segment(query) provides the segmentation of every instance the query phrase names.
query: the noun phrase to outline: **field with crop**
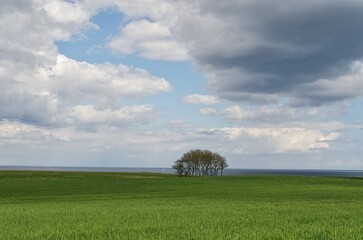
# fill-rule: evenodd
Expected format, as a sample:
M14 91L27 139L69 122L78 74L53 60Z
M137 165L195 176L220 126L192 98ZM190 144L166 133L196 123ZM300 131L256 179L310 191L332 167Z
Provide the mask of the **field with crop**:
M175 176L145 173L101 173L55 172L0 171L0 239L361 239L363 235L363 179L308 177L270 176L217 177L199 178L179 178Z

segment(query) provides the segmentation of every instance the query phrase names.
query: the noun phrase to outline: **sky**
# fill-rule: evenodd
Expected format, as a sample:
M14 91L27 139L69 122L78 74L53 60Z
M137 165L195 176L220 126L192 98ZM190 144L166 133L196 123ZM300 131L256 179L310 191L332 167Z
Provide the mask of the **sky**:
M363 124L363 0L289 0L227 0L123 0L0 0L0 165L118 167L169 167L187 150L199 148L218 152L227 158L230 168L291 169L330 169L363 170Z

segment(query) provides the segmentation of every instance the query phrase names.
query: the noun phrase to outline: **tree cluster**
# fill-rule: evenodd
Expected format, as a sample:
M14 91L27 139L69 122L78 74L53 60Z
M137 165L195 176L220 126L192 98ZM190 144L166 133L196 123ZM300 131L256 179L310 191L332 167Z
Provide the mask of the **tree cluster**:
M223 175L223 171L228 165L225 158L218 153L207 150L194 149L187 152L183 154L181 158L175 161L173 167L179 175L180 177L185 176L185 177L190 176L214 176Z

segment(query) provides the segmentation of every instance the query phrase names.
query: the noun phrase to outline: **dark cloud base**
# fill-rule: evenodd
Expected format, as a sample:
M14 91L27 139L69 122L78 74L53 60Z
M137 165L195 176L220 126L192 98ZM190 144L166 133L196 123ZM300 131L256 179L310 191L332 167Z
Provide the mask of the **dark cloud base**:
M321 79L334 79L349 73L351 62L363 59L363 2L351 1L306 1L303 5L296 1L289 3L285 1L249 1L235 1L227 3L219 1L200 1L199 8L204 19L212 18L221 25L210 40L212 41L223 36L223 41L211 46L197 39L204 39L195 34L206 32L201 29L189 37L197 40L193 41L191 52L199 66L212 73L211 84L213 90L224 97L233 100L239 92L242 95L248 93L274 94L279 93L293 95L297 94L299 98L310 98L311 94L304 94L306 84L313 83ZM310 102L314 105L319 105L321 98L315 97ZM338 101L346 98L336 98L332 96L330 101ZM195 24L203 28L208 24ZM328 102L329 96L322 101ZM227 54L228 49L235 49ZM249 41L253 44L242 44Z

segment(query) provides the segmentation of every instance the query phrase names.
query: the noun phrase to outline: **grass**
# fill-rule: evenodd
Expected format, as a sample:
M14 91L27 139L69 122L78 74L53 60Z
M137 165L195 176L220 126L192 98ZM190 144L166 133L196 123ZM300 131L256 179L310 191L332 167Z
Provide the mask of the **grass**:
M363 239L363 179L310 177L267 176L219 177L199 178L180 178L170 175L143 173L104 173L58 172L0 171L0 239Z

